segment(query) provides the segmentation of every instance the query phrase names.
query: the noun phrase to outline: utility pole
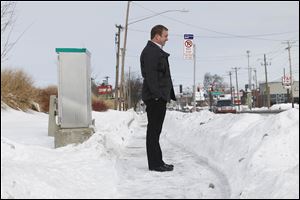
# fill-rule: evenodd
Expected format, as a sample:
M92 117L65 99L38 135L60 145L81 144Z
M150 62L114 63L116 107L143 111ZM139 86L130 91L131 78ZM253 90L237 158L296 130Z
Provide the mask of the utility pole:
M237 96L238 108L240 112L240 104L241 100L239 103L240 97L239 96L238 81L237 70L240 69L236 67L232 69L236 70L235 71L236 79L236 88Z
M252 85L251 81L252 77L251 72L252 72L252 68L250 68L249 60L250 56L250 52L249 50L245 51L247 52L248 64L248 84L249 94L247 90L247 94L248 106L251 111L252 108Z
M289 60L290 76L291 85L290 90L290 97L292 105L292 108L294 108L294 104L293 89L293 83L292 72L291 57L290 52L291 46L290 41L285 42L287 43L288 47L286 49L288 50Z
M231 75L232 75L231 71L229 71L230 81L230 88L231 100L232 104L233 102L232 89L232 80Z
M116 72L115 89L115 95L114 108L116 111L118 107L119 97L119 88L118 84L119 82L119 66L120 50L120 34L122 27L121 25L116 26L117 29L118 27L118 33L116 33L116 37L115 42L117 47L116 56Z
M126 16L125 27L124 40L124 44L122 50L122 61L121 78L121 84L120 89L121 97L123 102L122 103L123 110L125 110L125 92L124 75L124 71L125 59L126 45L127 39L128 23L129 11L130 5L130 1L128 1L127 4L127 9Z
M266 54L264 54L264 61L265 73L265 77L266 83L265 81L266 86L267 100L267 104L269 110L270 107L270 92L268 84L267 75L267 65L266 58Z

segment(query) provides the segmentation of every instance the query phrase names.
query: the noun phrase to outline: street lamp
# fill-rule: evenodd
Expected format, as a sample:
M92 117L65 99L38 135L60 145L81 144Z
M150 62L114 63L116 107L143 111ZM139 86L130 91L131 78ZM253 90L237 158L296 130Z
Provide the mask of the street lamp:
M124 94L125 89L124 80L124 74L125 56L126 47L127 37L128 25L130 25L138 22L144 20L160 15L169 12L189 12L189 11L184 9L180 10L168 10L158 13L155 14L138 20L128 23L129 10L130 4L131 1L128 1L127 4L127 9L126 16L125 27L124 40L124 44L122 50L122 60L121 77L121 83L120 90L121 88L120 94L121 92L121 96L123 99L125 95ZM123 111L125 106L123 104Z

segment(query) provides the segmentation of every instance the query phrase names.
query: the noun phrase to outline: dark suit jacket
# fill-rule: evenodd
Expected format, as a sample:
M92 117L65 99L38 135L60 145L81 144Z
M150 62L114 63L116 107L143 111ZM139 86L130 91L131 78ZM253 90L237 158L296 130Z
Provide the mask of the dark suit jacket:
M176 98L174 92L173 85L170 72L169 64L168 60L169 54L165 52L154 43L152 41L148 41L147 45L143 50L140 57L141 69L142 75L144 79L143 83L142 96L143 102L150 99L161 98L168 102L172 99L176 101Z

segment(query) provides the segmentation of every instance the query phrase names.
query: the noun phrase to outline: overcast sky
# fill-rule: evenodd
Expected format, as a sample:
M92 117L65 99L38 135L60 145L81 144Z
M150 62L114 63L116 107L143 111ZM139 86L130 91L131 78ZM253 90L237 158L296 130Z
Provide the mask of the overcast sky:
M151 29L154 25L162 24L169 28L169 40L163 50L171 54L170 63L172 76L175 86L183 83L184 87L193 85L193 61L183 60L183 34L188 33L195 34L194 42L197 46L197 68L196 75L197 83L203 83L203 77L206 72L223 76L225 81L229 83L228 71L232 70L232 67L241 67L238 73L239 83L242 88L248 81L247 60L246 51L250 49L250 66L257 69L257 77L259 82L265 80L264 68L260 63L264 53L267 53L267 58L272 58L271 64L268 68L268 81L279 80L283 73L283 67L288 73L288 53L284 41L289 39L295 41L291 49L293 71L296 79L299 80L299 2L277 2L181 2L137 2L133 1L130 6L129 22L137 20L166 10L187 9L189 13L171 12L138 22L129 26L125 67L126 72L131 66L131 71L140 74L139 55L149 39ZM15 38L28 28L11 53L8 60L1 66L22 68L32 76L36 85L42 87L52 84L57 84L58 80L55 48L59 47L72 48L87 48L92 54L91 60L92 74L101 83L105 76L110 76L109 82L114 85L115 79L116 51L115 42L116 24L125 25L127 1L105 2L35 2L18 2L16 9L17 19L14 34ZM123 45L124 32L123 31L121 44Z

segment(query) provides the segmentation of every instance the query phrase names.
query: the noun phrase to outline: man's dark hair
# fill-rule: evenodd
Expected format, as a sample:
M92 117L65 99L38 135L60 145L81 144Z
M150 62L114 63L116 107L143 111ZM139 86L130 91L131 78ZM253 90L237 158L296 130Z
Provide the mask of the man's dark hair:
M168 30L165 26L161 25L158 25L154 26L151 30L151 38L152 40L155 36L157 34L161 36L163 31L163 30L168 31Z

